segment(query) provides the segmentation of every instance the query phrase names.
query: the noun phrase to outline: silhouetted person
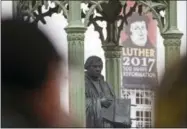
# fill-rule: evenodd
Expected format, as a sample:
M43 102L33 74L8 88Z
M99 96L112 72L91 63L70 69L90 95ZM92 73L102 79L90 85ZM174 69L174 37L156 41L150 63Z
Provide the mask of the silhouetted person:
M26 128L31 127L68 127L69 123L69 118L62 108L60 101L60 93L62 92L60 86L60 81L63 77L63 72L60 67L62 67L63 59L57 52L50 41L45 36L38 28L37 26L32 24L21 21L15 20L6 20L1 22L1 49L1 74L2 78L1 80L2 84L1 89L1 106L2 104L1 113L1 127L15 127L19 128L24 127Z
M187 127L187 56L180 61L178 62L173 64L166 72L158 89L156 93L155 113L155 127L160 128L176 128Z

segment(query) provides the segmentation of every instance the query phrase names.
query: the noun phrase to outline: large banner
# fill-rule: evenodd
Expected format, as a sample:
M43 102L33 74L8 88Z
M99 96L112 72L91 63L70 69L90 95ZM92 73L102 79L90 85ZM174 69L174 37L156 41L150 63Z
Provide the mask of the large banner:
M157 26L156 21L152 19L152 17L151 13L147 14L144 14L140 15L139 13L135 12L128 19L128 25L124 24L124 28L121 34L121 42L123 46L122 66L123 68L123 84L124 88L128 88L133 89L133 88L142 89L150 89L154 88L157 84L158 83L157 78L157 55L156 40L156 36L157 32L156 27Z

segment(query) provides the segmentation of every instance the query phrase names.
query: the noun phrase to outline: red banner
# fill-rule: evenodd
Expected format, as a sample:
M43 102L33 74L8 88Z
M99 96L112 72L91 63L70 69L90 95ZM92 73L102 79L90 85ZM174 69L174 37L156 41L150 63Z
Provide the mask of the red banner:
M123 68L123 84L124 88L128 88L133 89L131 88L144 89L146 88L151 89L155 87L153 86L156 86L158 82L157 77L157 49L156 45L157 27L157 21L152 19L152 15L151 13L143 14L144 13L140 14L138 12L134 12L127 20L128 24L124 23L124 27L121 33L121 38L120 40L123 46L122 66ZM134 1L127 1L127 6L126 11L127 13L130 9L135 3Z

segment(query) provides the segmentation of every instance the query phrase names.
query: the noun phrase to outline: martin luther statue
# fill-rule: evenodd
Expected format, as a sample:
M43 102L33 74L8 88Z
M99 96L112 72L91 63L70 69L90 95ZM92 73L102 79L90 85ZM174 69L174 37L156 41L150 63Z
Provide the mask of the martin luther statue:
M85 67L86 72L85 73L85 80L86 98L86 119L87 117L86 123L86 127L92 128L96 127L100 127L100 128L104 127L104 122L102 116L102 108L107 108L111 105L113 100L114 100L114 94L111 87L110 87L106 81L104 81L104 77L101 75L102 67L103 69L103 64L102 59L96 56L91 56L86 60ZM109 127L109 124L108 125Z
M126 127L127 123L126 121L129 117L123 113L129 112L129 109L127 109L128 105L124 104L126 100L122 100L122 105L127 105L126 107L124 106L120 106L119 100L117 105L115 101L116 101L114 93L112 87L105 81L103 75L102 77L101 72L103 68L103 63L100 57L95 56L91 56L86 60L85 67L85 83L86 103L86 127L88 128L92 128L113 127ZM116 117L117 119L113 118Z

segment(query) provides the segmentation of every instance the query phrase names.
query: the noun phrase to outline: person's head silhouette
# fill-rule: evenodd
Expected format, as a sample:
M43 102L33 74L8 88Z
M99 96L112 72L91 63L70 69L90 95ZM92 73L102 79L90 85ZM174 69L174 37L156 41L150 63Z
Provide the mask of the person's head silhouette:
M18 20L4 20L1 24L1 48L1 66L2 88L1 92L2 96L2 127L64 127L68 126L68 119L66 113L62 109L60 102L60 84L63 74L61 68L64 61L64 58L59 55L55 49L52 44L44 34L40 31L36 25L28 23Z

